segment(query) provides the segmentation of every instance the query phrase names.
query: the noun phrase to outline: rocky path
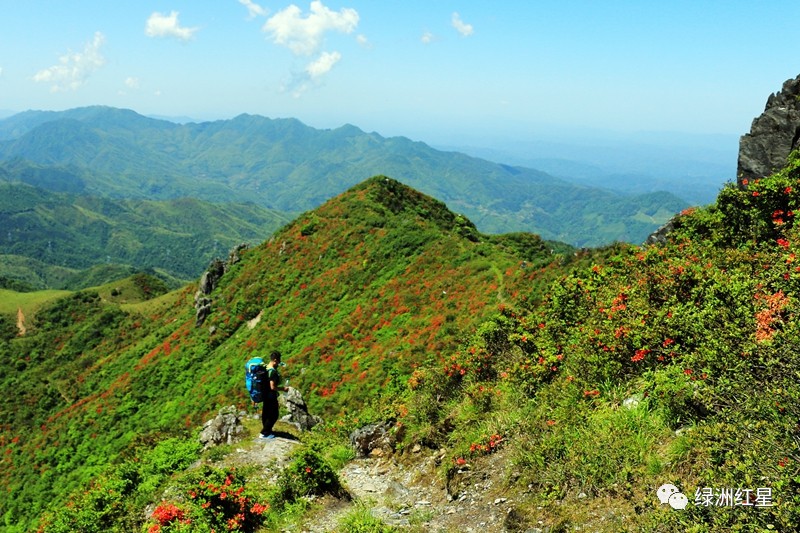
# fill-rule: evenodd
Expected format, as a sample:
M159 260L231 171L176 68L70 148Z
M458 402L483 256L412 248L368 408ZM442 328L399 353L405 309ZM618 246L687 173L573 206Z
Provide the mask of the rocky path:
M445 453L426 450L419 450L405 455L391 455L356 459L346 464L339 474L342 483L352 497L351 501L329 498L318 499L316 508L303 524L289 531L300 533L335 533L341 518L353 510L356 505L362 505L383 522L401 530L450 533L525 531L514 526L514 499L504 496L500 479L503 461L501 454L495 454L487 464L481 465L481 472L487 467L492 474L473 472L468 464L451 481L451 495L437 472ZM272 477L276 477L279 470L288 463L291 452L302 444L296 440L279 438L269 441L243 442L229 455L222 460L225 465L259 464L270 467L264 471L273 472Z
M503 459L499 454L486 463L491 468L498 467L492 475L474 472L466 465L450 483L452 494L448 494L443 481L437 473L438 466L445 455L441 452L419 452L405 457L373 457L351 461L340 472L340 478L354 499L353 503L345 505L331 503L317 511L304 525L302 531L309 533L334 533L339 518L360 502L385 523L401 530L450 533L525 531L543 531L535 527L520 527L514 500L503 495L501 480Z

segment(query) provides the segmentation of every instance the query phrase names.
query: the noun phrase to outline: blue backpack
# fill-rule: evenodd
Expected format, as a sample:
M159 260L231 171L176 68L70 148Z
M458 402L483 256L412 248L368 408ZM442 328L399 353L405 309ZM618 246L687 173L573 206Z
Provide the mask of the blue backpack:
M267 377L267 369L262 358L258 357L248 360L245 366L245 381L246 387L250 395L251 399L254 403L261 403L264 399L262 393L263 384Z

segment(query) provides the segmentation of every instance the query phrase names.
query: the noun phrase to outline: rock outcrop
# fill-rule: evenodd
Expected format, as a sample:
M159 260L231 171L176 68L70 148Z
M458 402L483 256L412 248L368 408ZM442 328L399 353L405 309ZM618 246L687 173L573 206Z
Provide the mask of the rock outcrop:
M654 232L650 234L644 243L644 245L653 245L666 243L668 236L675 228L676 222L681 215L679 214L674 216L668 221Z
M200 442L206 449L223 444L231 444L237 441L239 436L244 430L242 420L246 414L237 410L234 406L229 406L221 409L215 418L205 423L199 437Z
M782 90L769 96L764 112L753 120L750 132L741 137L738 161L737 182L741 188L744 180L753 180L767 176L784 167L787 162L787 157L791 151L797 148L800 140L800 75L796 78L788 80L783 84Z
M308 408L299 390L289 386L287 391L281 398L289 414L283 417L281 420L294 425L301 431L307 431L323 421L320 417L309 413Z
M389 452L393 451L399 439L402 439L402 430L397 431L397 427L392 421L385 421L364 426L354 431L350 436L350 443L360 457L366 457L372 455L381 455L385 452Z
M211 312L212 299L209 296L225 273L235 264L241 260L241 252L249 247L245 242L236 246L229 252L229 256L227 261L223 261L219 259L215 259L211 262L207 271L203 273L200 279L197 290L194 296L194 305L196 312L196 321L195 326L200 327Z

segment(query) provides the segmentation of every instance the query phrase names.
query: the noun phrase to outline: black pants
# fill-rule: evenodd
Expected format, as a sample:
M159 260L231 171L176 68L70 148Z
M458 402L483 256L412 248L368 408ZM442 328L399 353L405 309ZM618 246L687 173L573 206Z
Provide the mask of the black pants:
M277 397L272 399L268 398L264 400L262 414L262 427L261 435L268 435L272 433L273 428L279 417L279 405Z

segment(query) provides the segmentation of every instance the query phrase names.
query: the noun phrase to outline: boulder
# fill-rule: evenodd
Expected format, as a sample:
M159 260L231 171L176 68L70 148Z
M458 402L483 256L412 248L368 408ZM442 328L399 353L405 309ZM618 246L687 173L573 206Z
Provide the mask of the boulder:
M228 406L221 409L215 418L205 423L199 437L200 442L206 449L223 444L231 444L239 440L239 436L244 430L242 420L246 415L244 411L239 411L233 406Z
M750 132L741 137L738 160L737 181L740 187L744 186L744 180L752 181L772 174L786 165L789 153L798 147L800 137L800 75L796 78L788 80L783 84L782 90L769 96L763 113L753 120Z
M350 436L350 442L353 447L359 456L364 457L385 451L393 451L400 436L394 429L395 425L392 421L386 421L367 425L354 431Z
M201 277L198 290L203 294L207 295L211 293L216 286L218 282L225 272L225 263L219 259L215 259L210 264L208 269Z
M195 327L201 327L212 310L212 300L208 297L217 285L219 281L231 266L241 260L241 252L249 247L245 242L234 247L229 253L228 261L225 262L219 259L215 259L211 262L207 271L203 273L198 284L198 289L194 296L194 305L196 312L196 318Z
M205 297L201 297L195 301L196 319L195 326L200 327L211 312L211 300Z
M668 235L675 229L675 224L677 220L681 215L676 215L656 230L656 231L649 235L644 244L649 245L662 244L666 243Z
M290 386L287 391L281 398L284 405L289 413L280 420L294 425L301 431L308 431L316 425L322 422L320 417L309 413L308 408L299 390Z
M231 266L235 265L237 263L241 260L241 252L247 249L250 246L246 243L242 243L231 249L227 262L225 264L225 271L229 270Z

